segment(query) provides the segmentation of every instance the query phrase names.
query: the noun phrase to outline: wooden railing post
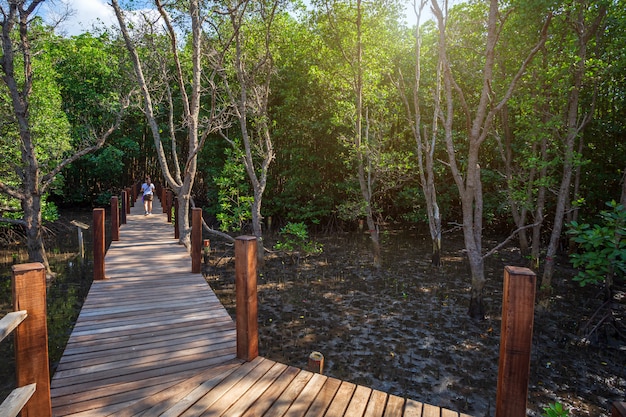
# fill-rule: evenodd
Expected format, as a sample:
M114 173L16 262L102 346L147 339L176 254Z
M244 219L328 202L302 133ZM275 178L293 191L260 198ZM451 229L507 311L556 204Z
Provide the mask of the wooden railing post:
M117 196L112 196L111 199L111 237L112 241L119 241L119 200Z
M167 212L167 191L168 191L164 186L161 191L160 199L161 201L162 208L162 212L165 213Z
M105 239L105 210L102 208L97 208L93 210L93 250L94 264L93 268L94 272L93 280L105 280L105 266L104 261L106 244Z
M250 361L258 356L258 311L257 288L257 241L255 236L241 236L236 238L235 245L235 276L236 298L236 317L237 357L243 360Z
M121 201L122 205L120 213L120 224L123 225L127 223L127 219L126 217L128 210L128 199L126 190L121 191Z
M131 207L135 205L134 204L131 197L131 189L132 188L128 187L124 190L126 191L127 205L127 209L126 213L127 215L131 213Z
M168 189L166 198L166 202L167 210L166 208L167 216L167 222L170 223L172 222L172 211L173 193L170 189L169 191Z
M531 352L536 282L536 274L528 268L506 266L504 273L503 300L500 351L495 417L525 417L528 394L528 387L530 372L530 356Z
M179 223L178 215L179 209L179 205L178 198L174 196L173 204L174 232L174 236L175 240L180 238Z
M19 388L36 382L36 390L22 410L21 417L45 417L52 416L49 369L47 325L46 318L46 274L45 267L39 262L19 265L13 265L12 270L13 278L12 282L13 304L14 311L26 310L28 317L15 330L16 381Z
M202 208L192 208L192 225L191 242L192 250L191 248L192 264L192 273L201 273L201 262L202 240Z
M626 402L614 402L612 406L612 412L611 417L626 417Z

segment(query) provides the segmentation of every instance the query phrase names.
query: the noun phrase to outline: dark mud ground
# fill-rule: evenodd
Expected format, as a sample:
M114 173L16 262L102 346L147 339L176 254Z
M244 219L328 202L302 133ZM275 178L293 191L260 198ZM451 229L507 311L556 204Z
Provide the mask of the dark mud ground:
M499 352L503 271L505 265L525 266L515 248L502 251L486 262L487 286L485 296L487 314L484 321L475 321L466 316L469 300L469 272L460 241L444 240L444 266L438 270L430 265L430 241L421 233L387 233L383 242L383 266L380 270L372 269L368 235L354 234L315 238L324 245L323 253L297 262L287 254L271 253L258 278L260 355L304 369L311 351L320 351L325 357L325 374L405 397L482 417L494 415ZM562 261L554 278L555 289L549 311L536 311L532 352L528 416L540 416L547 405L559 401L570 410L570 416L609 416L612 402L626 400L626 341L616 334L612 325L603 326L589 338L585 338L599 316L588 322L603 302L601 289L596 287L581 288L570 280L574 272ZM213 243L210 266L205 272L207 280L230 312L234 314L234 266L231 246ZM617 308L626 308L622 299Z
M478 322L468 318L469 274L460 236L444 238L444 266L438 270L430 265L430 243L426 233L412 232L385 232L383 239L383 267L379 270L372 268L368 236L361 233L348 233L314 238L325 246L323 253L296 263L292 257L279 253L269 253L265 267L259 274L259 296L260 354L304 369L311 351L321 351L325 357L325 374L424 402L482 417L494 415L499 347L503 268L507 265L524 265L514 248L502 251L487 261L486 320ZM569 280L574 273L563 260L554 279L555 289L550 311L536 312L529 392L528 416L540 416L545 405L558 401L568 407L571 416L609 416L612 401L626 401L626 343L606 325L586 341L585 336L592 327L587 324L602 303L602 290L595 287L580 288ZM57 246L48 245L51 261L59 273L48 288L48 322L52 371L62 351L76 316L90 285L92 273L90 261L78 262L76 230L68 222L75 218L89 223L89 215L66 213L49 231ZM232 246L214 241L207 280L230 311L234 313L234 268ZM0 401L14 386L14 368L11 336L0 344ZM10 266L14 254L25 255L19 248L0 251L0 313L5 314L10 308ZM266 247L270 248L276 239L266 239ZM485 248L496 242L485 242Z

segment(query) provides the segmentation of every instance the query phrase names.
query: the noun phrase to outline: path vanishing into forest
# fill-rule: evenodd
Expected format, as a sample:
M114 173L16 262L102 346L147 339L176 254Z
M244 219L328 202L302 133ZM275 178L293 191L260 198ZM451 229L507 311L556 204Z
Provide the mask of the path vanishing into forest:
M106 280L94 281L53 378L51 391L53 416L304 416L363 416L470 417L453 411L411 400L259 357L247 362L236 358L236 325L201 274L191 274L191 260L185 248L174 239L173 229L165 214L144 215L140 202L135 204L120 231L120 241L113 241L105 257ZM162 213L160 202L156 199L152 213Z

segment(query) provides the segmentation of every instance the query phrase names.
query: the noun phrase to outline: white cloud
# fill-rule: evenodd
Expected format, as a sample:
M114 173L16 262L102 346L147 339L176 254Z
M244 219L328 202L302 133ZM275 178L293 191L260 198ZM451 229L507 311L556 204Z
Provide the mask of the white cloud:
M70 12L57 27L56 32L63 35L72 36L80 34L89 31L93 31L94 27L109 27L117 22L113 9L107 4L106 0L57 0L48 4L47 9L43 10L46 21L57 20L60 16L64 16L68 11Z

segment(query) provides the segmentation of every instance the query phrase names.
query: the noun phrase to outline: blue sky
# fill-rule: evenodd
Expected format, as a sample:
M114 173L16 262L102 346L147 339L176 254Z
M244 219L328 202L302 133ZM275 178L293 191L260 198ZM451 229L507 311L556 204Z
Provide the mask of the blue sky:
M86 31L91 30L94 24L107 26L116 25L116 20L112 8L107 4L107 0L58 0L54 2L43 2L43 13L48 13L47 7L52 7L52 9L61 10L64 3L70 7L73 11L73 15L64 21L60 26L57 33L69 36L77 35ZM413 25L416 20L410 0L406 1L406 13L408 25ZM425 11L425 14L430 15L428 6Z

